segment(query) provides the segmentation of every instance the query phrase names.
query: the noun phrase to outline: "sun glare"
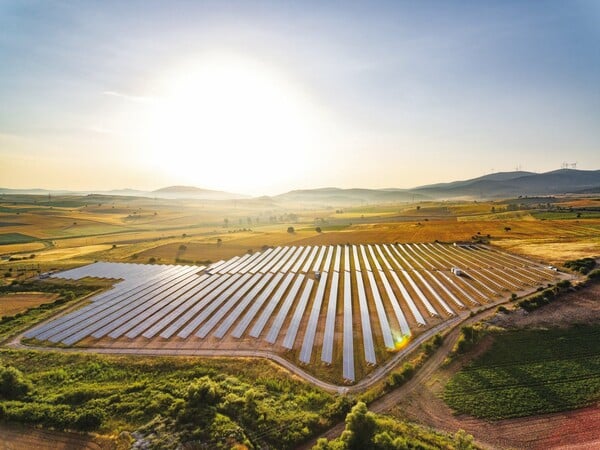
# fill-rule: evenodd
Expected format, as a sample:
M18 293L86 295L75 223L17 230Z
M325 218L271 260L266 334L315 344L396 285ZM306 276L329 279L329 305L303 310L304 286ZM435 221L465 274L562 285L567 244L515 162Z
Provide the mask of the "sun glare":
M320 134L319 113L309 100L307 95L274 70L258 62L235 57L219 57L206 58L202 63L183 66L160 83L158 98L154 103L145 143L150 163L182 180L200 185L264 189L301 174L315 149ZM290 155L301 153L302 157L290 165Z

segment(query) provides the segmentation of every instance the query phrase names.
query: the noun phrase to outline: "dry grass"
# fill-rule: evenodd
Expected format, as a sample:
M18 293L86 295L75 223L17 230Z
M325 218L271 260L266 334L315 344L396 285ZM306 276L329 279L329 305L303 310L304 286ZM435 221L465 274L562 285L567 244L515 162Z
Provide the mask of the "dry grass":
M53 302L58 296L57 294L39 293L18 293L14 294L10 294L0 295L0 316L11 316L26 310L29 308L43 304Z

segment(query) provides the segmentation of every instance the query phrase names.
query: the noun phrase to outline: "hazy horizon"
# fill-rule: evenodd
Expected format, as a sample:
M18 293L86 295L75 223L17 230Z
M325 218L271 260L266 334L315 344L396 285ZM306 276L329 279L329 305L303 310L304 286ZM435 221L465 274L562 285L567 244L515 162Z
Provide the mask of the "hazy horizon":
M515 2L418 2L386 2L349 4L246 2L169 3L151 2L80 2L76 3L7 1L0 4L0 170L0 187L20 189L44 188L54 190L94 191L130 188L149 191L172 185L187 185L257 196L318 187L405 188L477 177L493 172L520 170L540 173L561 168L562 162L577 163L578 170L600 169L600 92L596 86L600 75L600 6L591 1L527 3Z

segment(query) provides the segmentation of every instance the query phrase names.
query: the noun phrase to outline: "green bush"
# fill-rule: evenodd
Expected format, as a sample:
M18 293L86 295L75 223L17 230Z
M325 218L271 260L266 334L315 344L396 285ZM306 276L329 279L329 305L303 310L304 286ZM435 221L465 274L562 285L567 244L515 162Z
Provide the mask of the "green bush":
M572 270L577 271L583 274L587 274L596 266L596 262L594 258L583 258L581 259L573 260L565 262L564 266Z
M100 428L105 417L104 412L99 408L95 407L82 411L78 416L74 423L75 428L82 431L91 431Z
M600 269L596 269L588 273L588 278L591 279L596 279L600 278Z
M0 397L10 400L22 398L31 390L32 386L31 382L25 378L21 371L11 366L6 367L0 366Z

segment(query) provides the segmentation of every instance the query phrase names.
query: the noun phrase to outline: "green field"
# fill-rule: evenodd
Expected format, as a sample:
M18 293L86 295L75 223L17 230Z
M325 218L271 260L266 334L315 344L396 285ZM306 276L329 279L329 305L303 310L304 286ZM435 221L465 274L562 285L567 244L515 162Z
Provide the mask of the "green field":
M19 233L4 233L0 235L0 245L11 244L17 244L33 242L38 240L37 238L23 234Z
M569 410L589 405L600 400L600 325L590 326L576 326L570 329L526 330L499 332L494 335L494 343L491 349L455 375L446 386L444 396L445 402L457 412L487 419L500 419Z
M600 211L578 211L558 211L554 212L548 211L534 211L530 214L537 219L542 220L557 220L580 219L595 219L600 218Z

